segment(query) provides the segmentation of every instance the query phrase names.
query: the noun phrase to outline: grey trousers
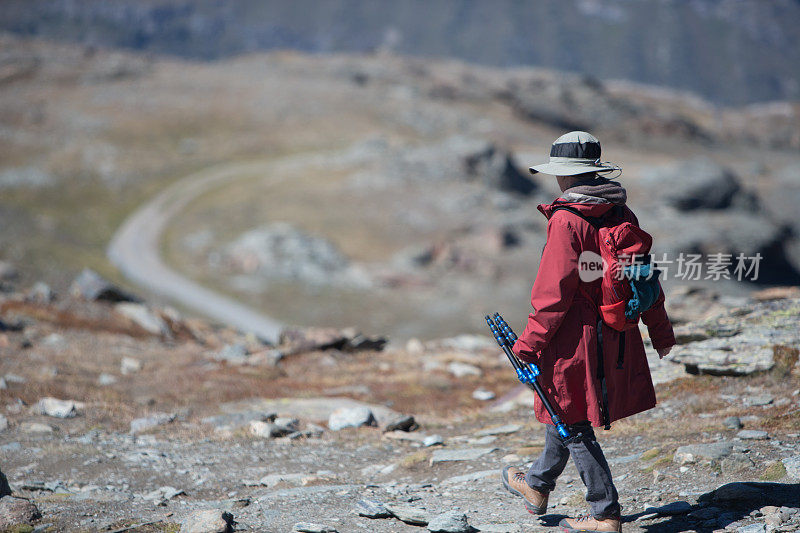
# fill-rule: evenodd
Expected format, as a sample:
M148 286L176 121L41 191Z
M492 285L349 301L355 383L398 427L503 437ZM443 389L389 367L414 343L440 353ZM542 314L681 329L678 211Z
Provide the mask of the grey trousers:
M613 483L610 469L592 428L587 422L571 426L571 429L582 432L584 436L581 440L565 446L560 439L554 425L546 425L545 447L541 455L534 463L526 475L527 484L541 492L548 493L555 488L556 479L563 471L571 455L587 491L586 500L590 505L593 516L600 519L619 516L621 512L617 491Z

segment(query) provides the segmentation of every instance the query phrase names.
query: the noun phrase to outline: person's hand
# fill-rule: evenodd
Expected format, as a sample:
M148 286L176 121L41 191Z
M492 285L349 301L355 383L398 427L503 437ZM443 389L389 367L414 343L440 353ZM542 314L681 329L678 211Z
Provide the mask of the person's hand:
M658 353L660 359L662 359L669 354L672 348L673 347L669 347L665 348L657 349L657 353Z

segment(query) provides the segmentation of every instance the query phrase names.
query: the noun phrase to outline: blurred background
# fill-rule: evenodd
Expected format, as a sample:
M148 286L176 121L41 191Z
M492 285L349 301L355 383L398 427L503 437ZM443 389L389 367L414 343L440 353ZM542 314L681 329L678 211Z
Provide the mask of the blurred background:
M631 207L656 239L655 253L675 260L680 253L762 255L758 280L683 280L667 274L673 314L701 312L716 301L732 301L771 285L797 285L800 278L800 80L800 1L721 0L368 1L3 0L0 17L0 276L24 287L40 280L57 293L68 292L73 279L86 267L130 289L194 313L212 314L216 305L199 286L242 303L279 322L307 326L350 326L402 340L484 331L483 314L496 310L521 321L529 311L529 294L544 241L545 220L535 207L558 196L554 178L528 175L527 166L546 161L552 140L571 129L591 130L603 143L603 159L621 165Z

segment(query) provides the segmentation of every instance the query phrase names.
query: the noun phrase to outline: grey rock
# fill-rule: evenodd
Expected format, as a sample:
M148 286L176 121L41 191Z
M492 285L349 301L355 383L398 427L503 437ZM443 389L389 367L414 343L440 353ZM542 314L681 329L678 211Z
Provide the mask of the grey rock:
M220 510L200 510L192 513L181 522L180 533L229 533L233 531L233 527L235 523L233 515L229 512Z
M146 417L138 418L131 421L130 426L130 433L134 434L142 432L159 426L168 424L172 422L176 419L176 415L167 413L155 413Z
M290 434L296 431L295 427L290 427L276 423L260 421L256 420L257 421L251 421L249 427L250 433L256 436L264 438L279 438Z
M733 449L733 443L725 441L703 444L697 444L682 446L677 449L673 457L675 463L684 464L696 462L698 458L709 460L718 460L730 454Z
M389 512L398 519L408 524L423 526L427 525L429 521L429 515L426 510L411 506L402 504L392 505L387 504L386 507Z
M492 401L495 397L495 393L491 391L484 389L476 389L472 394L472 398L481 401Z
M294 525L294 531L306 533L338 533L336 529L331 526L313 523L303 522L299 522Z
M40 399L36 406L36 413L56 418L72 418L77 416L79 404L73 401L67 400L60 400L55 398L48 397Z
M740 418L736 416L731 416L726 418L723 422L724 426L730 429L734 429L734 430L742 428L743 426Z
M443 436L436 434L434 435L427 436L423 439L422 443L424 447L429 447L444 444Z
M788 476L792 478L800 480L800 455L790 457L784 458L783 457L782 462L786 470Z
M54 428L47 424L38 423L34 422L24 422L20 425L20 429L23 433L34 434L38 434L42 435L52 433L54 432Z
M16 374L8 373L4 375L4 379L7 383L22 384L27 383L27 379L24 377Z
M427 526L428 530L434 533L469 533L474 530L469 524L465 514L455 510L451 510L431 518Z
M764 523L757 523L737 528L737 533L764 533L766 530Z
M518 424L509 424L501 426L492 428L487 428L479 431L474 435L477 437L482 437L494 435L499 435L512 434L517 432L522 429L522 426Z
M772 350L768 332L762 332L742 333L729 337L717 337L676 346L667 358L671 361L683 364L689 373L697 374L724 375L741 376L770 370L774 366Z
M117 383L117 378L113 375L106 373L102 373L98 378L97 383L101 386L108 386L113 385Z
M50 286L43 282L39 281L34 284L27 293L25 297L27 301L39 304L47 304L53 301L55 296Z
M1 432L5 431L8 427L9 423L7 417L3 416L5 415L0 414L0 432Z
M730 170L707 158L697 158L689 161L677 167L661 170L644 177L643 182L653 184L657 181L661 181L663 189L663 199L669 204L682 211L690 211L700 209L725 209L731 206L736 198L741 196L741 187L737 179ZM752 201L749 201L747 207L752 207Z
M35 504L25 499L8 496L0 498L0 530L5 531L17 525L28 524L42 517L41 513Z
M397 431L412 431L418 428L415 418L411 415L401 415L392 419L384 426L383 430L384 432Z
M746 440L765 440L769 438L767 431L757 430L742 430L737 433L737 437Z
M141 302L139 298L104 279L97 273L89 269L84 269L78 277L73 281L70 291L74 296L83 298L87 300L101 300L115 302Z
M230 344L225 346L212 357L216 360L235 365L242 365L246 363L248 358L248 350L244 344Z
M435 450L431 458L430 463L432 465L443 462L460 461L470 461L475 460L496 450L498 448L490 447L485 447L481 448L449 449L439 449Z
M309 477L310 475L306 473L296 473L292 474L270 474L263 477L258 482L265 487L272 488L282 483L285 483L298 485L302 484L303 480Z
M463 162L467 177L481 183L486 187L527 196L531 195L538 190L537 184L517 168L510 153L500 149L495 145L487 143L479 149L466 155Z
M375 500L367 499L361 499L356 504L355 512L360 516L374 519L391 517L392 515L383 504Z
M447 366L448 371L456 377L461 378L469 376L481 376L483 373L479 367L470 364L457 361L452 361Z
M0 377L0 390L7 390L8 388L8 384L5 378L6 377Z
M356 407L352 408L338 408L331 413L328 420L328 426L330 430L336 431L350 427L375 426L377 422L371 410L366 407Z
M181 489L177 489L170 486L163 486L144 495L143 499L154 502L160 505L164 504L176 496L181 495L186 493Z
M758 394L760 395L746 396L742 402L748 407L753 406L764 406L772 404L774 400L773 396L769 394Z
M171 336L171 331L165 321L154 313L146 306L138 303L128 302L123 302L117 304L114 308L116 312L125 317L152 335L159 335L167 337Z
M142 364L140 360L134 358L128 357L124 357L121 362L120 370L123 375L127 375L132 374L139 372L142 368Z

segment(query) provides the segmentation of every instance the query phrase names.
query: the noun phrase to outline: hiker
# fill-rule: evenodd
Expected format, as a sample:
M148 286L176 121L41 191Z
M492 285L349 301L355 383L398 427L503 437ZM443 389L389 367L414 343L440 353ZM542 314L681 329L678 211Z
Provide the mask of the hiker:
M600 163L601 149L599 141L588 132L573 131L558 138L552 146L549 163L531 167L530 172L554 175L563 194L551 204L537 206L547 219L547 239L531 295L532 311L525 328L512 349L519 359L538 365L541 371L540 382L554 405L556 412L580 439L567 445L561 441L546 410L537 397L534 410L537 419L546 425L545 448L528 472L508 466L502 472L504 486L512 493L522 497L529 512L540 515L546 512L549 495L571 456L586 487L591 514L576 518L565 518L559 524L563 531L621 531L621 509L610 469L591 427L609 427L610 423L654 407L656 400L642 339L635 321L621 332L605 323L608 307L601 308L604 291L602 274L591 276L581 270L585 253L601 254L600 228L620 228L650 237L639 229L636 217L626 205L626 190L618 183L601 175L620 168L606 163ZM666 356L675 342L672 328L664 308L664 296L656 277L654 293L648 309L640 314L659 357Z

